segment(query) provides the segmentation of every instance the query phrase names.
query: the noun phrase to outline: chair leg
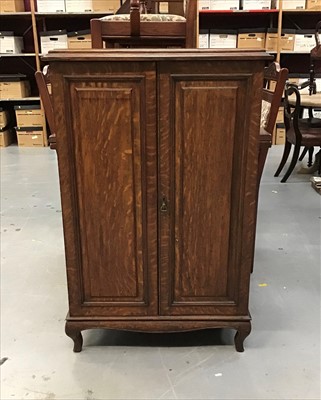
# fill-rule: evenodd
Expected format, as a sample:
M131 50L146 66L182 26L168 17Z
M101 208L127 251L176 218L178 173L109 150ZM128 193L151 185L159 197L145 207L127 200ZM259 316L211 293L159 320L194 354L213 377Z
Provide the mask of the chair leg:
M304 147L304 148L299 158L299 161L302 161L307 153L309 149L308 147Z
M296 144L294 148L292 159L287 171L281 181L281 183L285 183L291 174L298 160L299 156L300 148L301 146L298 144Z
M274 177L278 177L284 166L288 158L291 148L291 143L286 140L283 155L281 161L277 170L274 175Z
M313 163L313 158L314 148L313 146L308 149L309 153L308 163L308 167L311 167Z

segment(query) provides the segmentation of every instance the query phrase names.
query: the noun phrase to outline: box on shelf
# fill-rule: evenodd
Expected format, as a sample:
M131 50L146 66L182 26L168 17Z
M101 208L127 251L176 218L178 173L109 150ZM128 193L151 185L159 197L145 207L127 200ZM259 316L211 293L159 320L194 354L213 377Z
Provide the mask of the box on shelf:
M91 12L92 10L92 0L65 0L65 8L66 12Z
M210 3L210 9L213 10L238 10L239 8L239 0L211 0Z
M211 29L210 32L210 48L236 48L237 46L237 40L238 36L236 30L221 30Z
M26 127L43 126L44 120L44 115L42 110L41 109L40 105L19 105L14 107L15 112L16 114L16 118L17 126L20 127Z
M15 99L24 98L30 96L30 86L29 81L26 80L26 76L20 74L14 75L10 75L6 74L4 75L0 75L0 99Z
M60 12L64 12L66 11L65 4L65 0L37 0L37 6L38 12L51 13Z
M13 31L3 31L1 32L0 33L0 53L13 54L18 53L22 53L23 49L23 37L17 36L15 36Z
M6 147L10 145L14 140L15 139L15 135L12 129L2 128L0 128L0 147Z
M310 10L321 11L321 0L307 0L306 7L306 9Z
M276 126L276 132L275 143L276 145L285 144L286 132L284 123L277 123Z
M265 46L266 50L273 51L277 51L278 36L278 32L277 28L270 28L267 30Z
M253 10L270 9L271 7L271 0L241 0L241 8L244 10Z
M292 51L294 50L295 34L295 30L293 29L284 29L281 34L280 41L280 51Z
M68 48L71 49L82 49L91 48L91 35L90 30L82 30L84 31L72 32L68 32L67 36L68 44Z
M201 48L209 48L209 30L205 29L200 29L199 32L198 43L198 47Z
M210 10L211 8L211 1L209 0L199 0L198 4L199 10Z
M24 4L24 0L0 0L0 13L7 13L24 12L25 10Z
M1 107L0 108L0 128L4 128L8 125L9 119L9 112Z
M45 147L43 127L22 127L20 128L16 128L17 135L18 145L22 147Z
M92 0L92 11L95 12L100 12L115 13L120 7L120 0Z
M315 41L314 30L296 30L295 36L294 47L294 51L301 52L310 52L313 47L315 47Z
M284 107L282 106L280 107L279 107L277 116L276 121L276 123L284 123Z
M41 50L42 53L47 53L51 50L59 48L68 48L68 45L67 34L66 30L57 30L59 31L54 31L40 32Z
M240 29L238 35L238 41L237 48L256 49L264 49L265 47L265 35L266 37L265 29L257 28L255 29Z
M305 9L306 1L307 0L283 0L282 7L283 10L286 10ZM273 8L279 9L279 0L273 0L272 2Z

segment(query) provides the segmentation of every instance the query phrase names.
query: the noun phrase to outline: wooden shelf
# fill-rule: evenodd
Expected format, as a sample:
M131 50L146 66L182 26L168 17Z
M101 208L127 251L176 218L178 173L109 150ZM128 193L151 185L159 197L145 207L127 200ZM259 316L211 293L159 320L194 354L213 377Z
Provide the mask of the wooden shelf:
M0 58L3 57L34 57L37 55L34 53L0 53Z
M24 12L8 13L0 13L0 17L29 17L31 16L31 12L29 11L30 12L26 11L28 12Z
M5 99L0 99L0 102L21 102L36 101L40 101L40 97L24 97L26 98L11 99L13 98Z

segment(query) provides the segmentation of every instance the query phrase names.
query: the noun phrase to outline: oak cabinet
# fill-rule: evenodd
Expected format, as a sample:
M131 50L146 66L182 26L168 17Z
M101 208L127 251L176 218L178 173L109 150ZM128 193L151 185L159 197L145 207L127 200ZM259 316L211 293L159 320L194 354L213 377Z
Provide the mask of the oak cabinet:
M69 300L66 332L74 341L74 351L82 349L82 330L93 328L110 328L157 332L231 327L237 330L235 342L238 351L243 351L243 342L251 327L248 309L249 286L255 231L258 139L264 63L270 57L263 52L175 50L142 52L138 50L90 51L85 52L55 51L45 58L50 66L57 134L57 146L63 215Z

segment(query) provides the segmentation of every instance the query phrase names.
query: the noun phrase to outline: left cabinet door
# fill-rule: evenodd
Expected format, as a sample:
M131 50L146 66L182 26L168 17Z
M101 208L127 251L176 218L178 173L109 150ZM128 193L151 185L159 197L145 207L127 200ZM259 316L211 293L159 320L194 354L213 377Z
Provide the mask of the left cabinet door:
M136 63L89 63L52 64L52 78L55 115L57 127L57 144L63 213L69 299L71 316L96 317L139 316L156 315L158 311L157 268L156 149L156 88L155 67L153 63L144 65L143 69Z

